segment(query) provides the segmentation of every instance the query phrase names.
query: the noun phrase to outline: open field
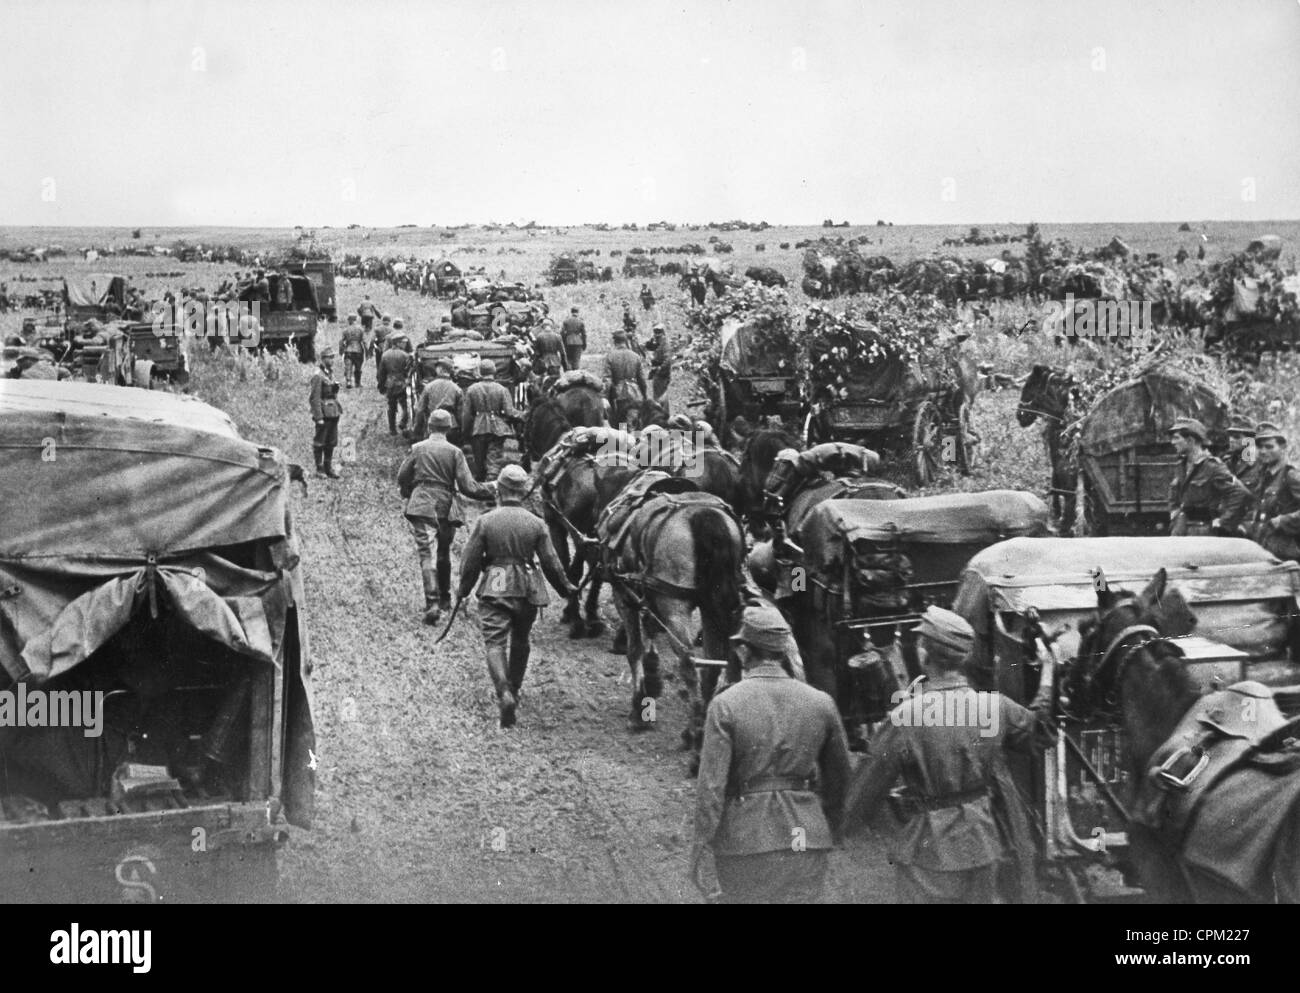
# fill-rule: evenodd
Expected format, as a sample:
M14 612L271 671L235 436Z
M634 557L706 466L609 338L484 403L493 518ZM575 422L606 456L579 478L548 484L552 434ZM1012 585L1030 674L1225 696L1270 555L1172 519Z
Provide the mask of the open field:
M357 456L337 483L315 478L293 498L305 559L320 762L317 828L287 851L281 895L299 901L692 901L698 899L686 876L694 793L677 737L687 715L670 681L661 728L634 736L624 722L629 690L624 659L609 653L607 638L572 643L558 624L558 604L541 616L517 730L500 732L475 626L464 619L435 651L435 631L419 624L422 599L414 550L393 477L406 447L387 435L371 362L366 363L363 389L344 392L340 436L353 441ZM317 229L317 243L335 253L436 257L446 252L461 266L484 264L491 274L535 283L553 252L596 247L607 265L609 250L706 241L709 230L644 231L458 230L451 240L425 228L375 231ZM190 391L231 414L246 437L282 448L294 461L311 465L306 367L285 359L197 355ZM979 396L973 425L984 441L973 476L944 478L937 489L1021 488L1044 494L1048 466L1038 432L1016 426L1014 391ZM718 233L735 247L735 266L771 265L791 278L796 307L807 303L797 288L802 252L776 246L824 234L872 237L865 251L901 260L938 250L941 238L965 234L966 227L823 228L807 227ZM1041 225L1045 235L1092 247L1117 234L1139 252L1193 252L1204 229L1209 262L1265 232L1282 235L1291 255L1300 240L1300 223L1192 224L1194 232L1178 234L1176 225ZM649 315L634 298L642 280L615 280L545 290L553 314L582 307L595 354L606 350L624 301L631 302L645 334L656 319L681 336L686 302L673 277L648 281L660 301ZM0 279L20 293L19 273L49 287L64 274L118 271L155 294L170 286L214 286L236 266L180 262L170 258L113 257L90 263L70 256L38 264L0 263ZM1035 334L1012 340L996 332L1035 315L1029 304L998 304L992 322L975 328L975 350L1001 372L1022 376L1033 362L1062 353ZM862 903L893 900L893 880L882 847L868 843L836 854L830 897ZM447 305L371 281L339 279L339 313L353 312L365 292L417 335L447 311ZM294 242L292 230L146 229L143 240L285 248ZM0 246L126 244L126 229L0 229ZM1279 360L1260 368L1257 416L1275 399L1282 423L1297 430L1295 364ZM668 394L674 405L687 402L690 390L679 377ZM951 250L989 258L1013 244ZM22 314L0 314L0 332L16 333ZM982 225L983 231L1022 232L1023 225ZM333 345L339 328L330 325L321 336ZM486 247L487 253L458 253L456 247ZM1085 343L1070 358L1096 352Z

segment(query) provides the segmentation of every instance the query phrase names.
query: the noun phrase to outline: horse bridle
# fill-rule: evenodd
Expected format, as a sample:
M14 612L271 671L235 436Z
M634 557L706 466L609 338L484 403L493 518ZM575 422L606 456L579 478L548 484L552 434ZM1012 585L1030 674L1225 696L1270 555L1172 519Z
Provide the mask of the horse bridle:
M1089 683L1095 682L1107 668L1113 658L1116 659L1116 669L1110 690L1106 693L1105 703L1112 706L1118 703L1118 695L1125 671L1134 653L1139 649L1155 642L1162 642L1168 640L1153 625L1139 623L1126 626L1110 640L1101 655L1101 661L1088 679ZM1125 642L1136 635L1148 635L1145 639L1122 648ZM1104 616L1099 622L1098 628L1104 626Z

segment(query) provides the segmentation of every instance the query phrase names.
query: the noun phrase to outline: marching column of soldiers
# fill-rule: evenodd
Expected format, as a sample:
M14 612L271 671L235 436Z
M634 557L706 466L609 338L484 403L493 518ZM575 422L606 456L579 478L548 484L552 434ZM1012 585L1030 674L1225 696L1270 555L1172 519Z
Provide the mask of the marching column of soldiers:
M898 900L910 903L981 903L1037 899L1031 816L1008 773L1007 754L1040 752L1055 740L1050 716L1055 660L1041 648L1039 690L1028 707L970 686L965 673L977 646L974 630L960 615L931 605L922 613L915 637L915 659L925 684L896 707L855 769L837 706L829 695L808 685L788 621L775 604L746 605L731 643L741 677L709 702L700 759L690 877L709 901L805 903L822 898L829 873L829 853L848 838L889 823ZM586 326L575 307L558 330L547 319L532 334L532 360L513 363L512 389L497 380L497 366L485 359L474 384L462 391L449 361L438 361L410 411L405 391L413 361L401 321L379 313L367 298L340 335L347 389L359 384L366 353L375 354L377 383L386 398L390 433L413 426L414 443L396 478L417 551L426 625L451 624L462 604L475 593L484 657L503 729L515 726L531 650L531 631L550 585L562 598L575 595L542 520L522 505L531 492L529 475L503 455L524 410L566 371L579 369L587 343ZM1248 536L1282 559L1300 560L1300 469L1287 460L1287 438L1276 424L1232 418L1225 457L1209 453L1209 433L1198 419L1179 418L1169 432L1180 461L1169 489L1170 535ZM607 361L606 390L611 400L660 399L669 385L673 355L662 323L644 343L629 338L636 322L628 308ZM324 348L309 391L318 472L337 479L332 460L341 408L333 375L334 349ZM901 708L954 708L966 713L998 712L992 735L984 728L904 719ZM847 446L827 444L810 452L780 452L771 498L780 498L781 468L792 477L819 454L843 457ZM466 499L497 503L473 520L455 579L451 551ZM712 433L709 425L677 414L668 426Z

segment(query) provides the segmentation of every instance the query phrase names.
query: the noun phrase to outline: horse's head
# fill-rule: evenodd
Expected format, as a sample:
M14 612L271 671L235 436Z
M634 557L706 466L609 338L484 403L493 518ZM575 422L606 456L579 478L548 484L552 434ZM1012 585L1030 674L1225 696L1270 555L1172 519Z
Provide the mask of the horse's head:
M1040 416L1061 418L1068 403L1068 388L1072 381L1072 377L1047 365L1039 364L1034 366L1022 389L1016 416L1021 427L1029 427ZM1066 383L1065 393L1052 389L1053 379Z
M1167 639L1189 634L1198 623L1181 591L1168 585L1166 569L1161 568L1141 593L1098 589L1098 616L1080 625L1081 640L1078 659L1070 666L1063 687L1063 703L1074 716L1118 715L1125 687L1135 675L1156 676L1171 697L1185 710L1183 696L1192 691L1192 682L1183 665L1182 655Z

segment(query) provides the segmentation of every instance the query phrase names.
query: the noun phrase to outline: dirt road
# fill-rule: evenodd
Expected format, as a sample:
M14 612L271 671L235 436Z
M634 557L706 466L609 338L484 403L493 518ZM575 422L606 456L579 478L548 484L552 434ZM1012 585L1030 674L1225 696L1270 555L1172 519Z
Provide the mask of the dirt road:
M559 604L545 610L535 629L534 650L516 729L501 731L474 622L464 618L436 649L437 630L420 625L422 599L415 553L393 477L407 446L387 435L373 388L350 392L342 433L354 437L359 460L343 467L342 481L311 479L308 494L294 497L305 557L319 748L317 824L311 834L289 846L283 862L281 897L299 901L699 901L687 875L695 792L679 742L687 711L669 682L655 731L632 733L624 719L631 693L624 659L608 652L609 637L571 642L558 622ZM878 852L862 849L837 854L831 898L857 901L892 900L892 875ZM300 415L281 425L289 451L309 451L308 423ZM615 611L606 601L603 615L612 623ZM465 540L458 532L453 564Z

